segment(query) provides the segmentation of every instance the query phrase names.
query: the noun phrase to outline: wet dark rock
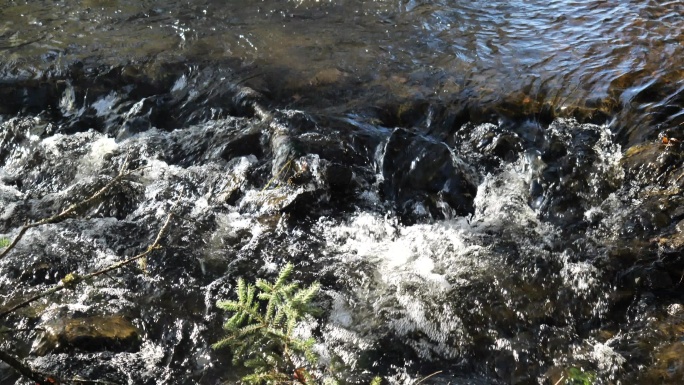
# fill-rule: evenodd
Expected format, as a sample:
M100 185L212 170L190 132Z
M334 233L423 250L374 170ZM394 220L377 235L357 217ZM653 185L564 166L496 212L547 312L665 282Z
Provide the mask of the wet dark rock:
M348 166L342 164L334 163L330 163L325 167L324 172L324 180L328 183L330 187L332 192L340 192L344 190L350 186L352 182L353 174L352 169Z
M315 188L311 186L299 187L285 185L273 189L263 190L252 196L246 197L240 202L241 210L255 211L260 213L269 217L275 213L289 213L298 216L308 216L315 213L318 208L329 201L329 195L326 190Z
M333 164L343 165L361 174L366 173L375 160L377 148L385 137L386 133L374 126L367 125L361 122L347 121L336 119L331 119L318 116L314 118L315 126L309 128L305 126L303 131L297 131L298 144L303 152L309 154L317 154L320 158ZM367 178L373 178L369 174Z
M537 189L541 187L544 191L537 207L542 213L544 219L557 224L562 224L564 228L582 227L587 225L584 214L593 207L602 203L610 194L618 189L623 179L623 171L616 161L606 155L616 151L616 145L610 139L605 127L589 124L579 124L576 120L561 119L553 122L547 131L543 142L540 160L545 167L540 172Z
M19 281L33 286L45 284L49 285L56 284L60 278L67 274L66 270L61 266L57 260L55 260L48 262L38 261L27 267L18 278Z
M647 319L635 319L634 323L639 324L639 331L626 335L616 348L626 350L631 348L631 360L623 367L627 370L626 378L636 383L651 384L680 384L684 378L684 344L682 344L681 337L684 332L684 312L681 303L674 302L668 297L661 308L654 311L652 316Z
M655 365L647 370L642 376L642 380L646 382L656 383L666 385L670 385L681 384L684 380L684 344L678 341L658 348L654 353L655 357Z
M283 202L282 208L280 210L285 213L288 213L299 216L307 216L317 209L319 209L319 205L326 203L329 199L325 191L315 190L308 190L297 194L296 196Z
M125 317L115 315L113 316L99 316L78 318L58 319L40 326L45 330L40 338L35 341L32 350L34 354L43 355L48 353L71 352L75 351L88 352L113 351L113 352L134 351L138 349L140 342L139 330Z
M233 137L240 137L240 125L238 122L226 121L222 121L212 126L193 127L189 130L184 130L171 137L175 140L170 148L164 148L164 155L169 163L187 167L197 162L202 161L219 160L221 156L225 151L225 147L231 144Z
M675 227L675 232L671 234L667 234L653 239L658 243L658 245L665 247L671 250L682 250L684 247L684 229L681 228L684 223L684 221L679 221Z
M257 158L261 158L263 154L262 140L263 136L261 132L252 130L251 132L241 132L234 138L230 142L226 144L221 155L225 160L231 160L237 157L252 155L256 156Z
M522 151L523 147L523 141L518 133L510 127L488 123L477 125L469 123L459 128L451 137L447 138L447 143L457 148L462 152L467 154L468 160L473 162L476 167L484 172L488 172L506 163L514 162Z
M135 135L146 131L154 127L162 128L169 126L164 117L169 112L164 112L163 107L164 100L160 97L145 97L131 105L127 112L122 114L123 121L115 132L111 133L116 139L120 141Z
M32 118L12 118L7 121L0 123L0 162L5 162L13 155L17 155L16 151L21 148L32 148L31 141L31 136L39 137L43 137L54 129L53 125L47 122L40 117ZM15 180L18 177L14 176Z
M8 85L3 83L0 87L0 100L4 101L0 105L0 114L16 114L20 112L31 113L37 113L49 108L54 107L62 91L60 84L53 82L46 82L35 79L25 79Z
M398 210L406 219L423 217L442 218L450 216L451 209L455 215L465 216L474 213L473 203L476 191L475 179L464 163L443 143L435 142L402 129L396 129L387 142L382 160L382 174L384 178L382 189L385 198L394 202Z
M645 288L652 290L670 290L679 280L684 269L684 262L680 256L684 243L682 228L679 224L682 220L684 200L681 196L681 189L684 184L684 169L682 165L683 157L678 142L668 145L658 141L650 141L632 146L625 151L621 163L625 171L625 180L633 189L634 196L638 198L638 204L633 204L627 207L625 216L618 230L618 236L632 243L628 247L614 249L611 253L616 260L614 264L620 270L624 289Z
M251 176L254 166L257 162L256 157L252 156L235 158L230 161L227 166L228 171L224 183L217 188L221 189L217 193L217 200L220 202L224 202L230 205L235 205L242 196Z
M668 208L676 202L668 202L669 198L665 196L654 196L644 198L643 202L639 206L632 208L630 215L624 222L620 231L620 235L625 238L630 238L637 237L643 239L647 239L665 231L672 223Z
M667 187L674 186L678 187L684 185L684 169L682 165L684 162L684 155L678 145L669 146L659 142L648 142L633 146L626 150L624 156L622 163L627 173L627 176L632 183L640 186L657 185Z
M658 267L654 266L648 269L645 269L642 277L643 281L643 285L647 288L651 290L664 289L671 288L674 282L670 275L669 271L665 271L661 265L659 269Z

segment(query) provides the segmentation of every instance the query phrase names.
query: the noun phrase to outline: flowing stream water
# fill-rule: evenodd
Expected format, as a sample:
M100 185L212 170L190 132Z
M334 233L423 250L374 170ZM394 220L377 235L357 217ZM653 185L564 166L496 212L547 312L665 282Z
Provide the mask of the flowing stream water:
M132 264L41 299L2 318L1 348L38 371L61 377L126 384L213 384L237 382L244 371L231 365L230 352L211 349L228 315L216 308L216 301L233 298L236 279L273 278L288 261L294 263L297 282L323 284L315 303L324 312L301 323L298 334L315 336L320 362L316 377L335 375L345 383L367 384L375 374L392 384L580 384L684 384L684 219L682 130L684 117L684 4L680 1L580 1L264 0L260 1L0 0L0 238L14 239L24 225L45 219L93 195L124 169L132 172L71 216L30 228L0 263L0 311L56 285L69 273L85 275L142 252L154 241L169 212L175 213L158 249ZM1 384L34 384L0 362Z

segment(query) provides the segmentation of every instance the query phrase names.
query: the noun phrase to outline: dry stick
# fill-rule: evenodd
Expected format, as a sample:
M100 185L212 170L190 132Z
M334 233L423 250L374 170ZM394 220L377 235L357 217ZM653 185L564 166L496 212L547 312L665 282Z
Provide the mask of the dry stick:
M272 181L273 182L282 174L286 167L290 167L293 160L294 159L290 159L280 169L267 183L264 188L259 192L262 193L271 185Z
M67 382L89 384L101 384L114 385L118 385L118 383L114 382L107 381L101 380L90 380L78 378L71 378L73 379L63 380L64 384L65 383Z
M16 305L11 308L0 313L1 318L46 296L53 294L67 288L71 288L81 282L109 272L122 267L148 255L153 251L162 247L159 244L169 227L173 212L169 212L165 222L159 231L156 238L152 244L148 246L144 252L120 262L111 265L103 269L83 276L79 276L74 274L69 274L62 279L57 285L47 290L37 294L30 298Z
M27 231L32 228L47 224L59 222L67 217L75 211L87 205L101 197L108 190L122 179L127 176L144 168L140 168L126 172L123 171L123 165L122 168L117 176L114 178L102 188L93 195L85 200L71 205L66 209L60 213L33 223L25 225L21 228L18 234L11 243L0 255L0 259L4 258L16 245Z
M72 287L81 281L86 280L119 268L149 254L153 251L160 248L159 244L169 227L173 213L170 212L152 244L148 246L144 252L118 263L112 265L102 270L88 274L82 277L75 276L71 274L67 275L58 285L27 300L0 314L0 318L43 297L57 292L68 287ZM52 385L53 383L32 370L32 369L7 353L0 351L0 359L16 370L23 376L29 378L34 381L39 385ZM71 382L98 384L115 384L106 381L90 380L82 380L72 379Z
M414 385L417 385L422 383L428 379L443 372L444 371L440 370L438 371L433 373L425 377L424 377L415 383Z
M5 333L18 332L24 332L41 331L45 331L45 329L41 328L22 328L18 329L12 329L0 330L0 333L5 334Z
M565 375L563 373L560 378L554 385L559 385L561 382L562 381L565 379Z
M0 350L0 361L4 362L22 375L34 381L39 385L51 385L70 382L74 383L95 384L117 385L117 383L99 380L88 380L75 378L66 380L62 379L58 380L54 377L47 375L41 375L41 373L36 372L16 358L5 352Z
M19 304L8 310L0 314L0 318L41 298L50 294L55 293L67 287L71 287L84 279L88 279L123 266L137 259L144 257L156 249L160 248L159 243L169 226L172 213L169 213L168 217L159 232L153 244L149 246L146 251L134 257L111 266L103 270L89 274L84 277L79 277L72 275L68 275L69 279L64 279L56 286ZM118 182L125 177L143 168L139 168L128 172L124 171L128 163L128 156L119 171L119 174L106 185L89 198L85 200L70 206L65 210L60 213L46 219L23 226L12 242L0 255L0 259L6 256L16 245L24 235L28 229L42 225L57 222L65 218L75 211L89 204L97 199ZM4 351L0 351L0 361L3 361L22 375L34 381L39 385L50 385L55 382L34 371L29 367L14 357ZM76 382L101 383L108 383L99 381L76 380Z
M0 351L0 360L4 362L21 374L21 375L30 379L40 385L50 385L51 383L45 377L41 376L26 365L14 357L3 351Z

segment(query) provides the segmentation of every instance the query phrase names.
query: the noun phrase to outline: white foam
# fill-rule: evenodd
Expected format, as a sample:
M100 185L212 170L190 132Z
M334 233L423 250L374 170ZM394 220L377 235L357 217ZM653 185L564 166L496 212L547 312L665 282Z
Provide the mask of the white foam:
M177 79L173 86L170 92L174 92L182 90L186 88L187 86L187 76L183 75Z
M119 146L113 138L102 136L90 144L90 152L88 153L80 159L79 172L82 176L89 176L98 173L103 167L105 163L105 158L119 148Z
M626 362L625 358L608 345L609 341L606 343L598 343L594 344L593 349L590 356L594 361L599 369L605 372L615 372L620 369L622 365Z
M109 114L110 110L114 109L115 104L120 98L115 92L111 92L110 94L97 100L91 105L96 111L97 116L101 117Z
M564 280L567 286L572 287L579 295L586 297L591 293L593 293L598 284L597 276L599 271L590 263L586 262L571 262L570 260L571 256L566 253L562 253L561 258L564 263L561 272L561 276Z

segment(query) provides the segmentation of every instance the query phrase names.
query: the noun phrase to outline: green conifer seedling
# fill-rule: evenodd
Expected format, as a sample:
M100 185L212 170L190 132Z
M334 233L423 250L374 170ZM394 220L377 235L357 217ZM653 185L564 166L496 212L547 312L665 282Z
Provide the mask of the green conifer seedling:
M275 282L271 283L261 279L257 280L256 285L248 284L241 277L237 283L237 301L217 301L218 308L234 313L223 326L227 336L211 346L215 349L230 348L233 354L233 365L242 365L251 369L252 373L242 378L243 382L250 384L270 384L291 383L295 380L307 381L299 377L311 377L308 371L295 365L295 358L303 359L314 365L318 360L312 349L315 342L314 338L304 339L298 338L293 335L294 330L303 316L316 313L317 309L310 304L320 288L320 283L315 283L301 290L298 284L289 282L289 278L295 267L289 262L280 272Z

